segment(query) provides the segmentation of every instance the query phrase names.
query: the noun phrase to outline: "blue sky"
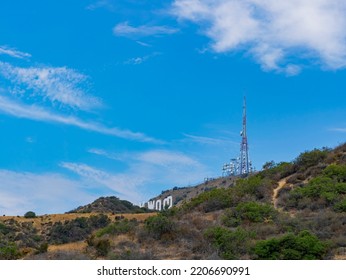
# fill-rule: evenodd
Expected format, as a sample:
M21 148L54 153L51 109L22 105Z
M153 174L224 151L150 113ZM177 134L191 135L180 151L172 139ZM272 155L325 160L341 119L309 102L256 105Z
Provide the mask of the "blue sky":
M4 0L0 5L0 214L15 215L31 210L39 214L64 212L90 202L101 196L115 195L135 203L142 202L174 186L186 186L201 182L206 177L220 177L222 164L239 155L243 95L247 96L248 112L248 136L251 158L257 170L267 161L291 161L302 151L325 146L333 147L344 142L346 134L346 99L345 95L346 65L346 3L342 0L292 0L288 1L262 0L203 0L137 1L133 0L45 1Z

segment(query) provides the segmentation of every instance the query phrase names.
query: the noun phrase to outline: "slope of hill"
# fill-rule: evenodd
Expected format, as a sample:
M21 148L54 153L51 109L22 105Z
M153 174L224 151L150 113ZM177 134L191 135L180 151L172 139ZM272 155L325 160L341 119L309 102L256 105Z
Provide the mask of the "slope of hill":
M115 213L141 213L148 212L147 209L138 207L139 206L134 205L130 202L125 200L121 200L118 198L114 196L109 196L111 197L101 197L97 199L93 202L87 205L78 207L77 209L67 212L70 213L110 213L108 212Z
M195 197L204 192L211 190L215 188L225 188L234 186L234 185L238 177L231 176L229 177L225 177L209 179L202 183L195 186L185 187L175 187L172 189L165 190L161 192L161 194L157 196L150 199L149 201L163 200L165 198L169 196L173 196L173 206L180 206Z
M293 162L267 163L264 170L245 178L220 178L192 188L178 189L163 192L162 197L172 193L183 196L174 208L158 213L122 215L87 214L73 213L78 216L60 221L46 221L39 217L41 228L36 227L32 220L25 221L15 218L0 217L0 258L59 259L286 259L346 259L346 143L334 149L318 149L300 154Z

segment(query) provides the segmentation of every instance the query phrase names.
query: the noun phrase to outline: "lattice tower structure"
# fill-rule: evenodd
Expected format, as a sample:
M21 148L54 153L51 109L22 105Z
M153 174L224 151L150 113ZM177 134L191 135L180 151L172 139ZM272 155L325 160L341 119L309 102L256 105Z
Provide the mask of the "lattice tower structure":
M246 105L246 97L244 97L243 110L243 121L241 134L242 138L240 150L240 159L239 174L242 175L246 175L250 173L251 171L251 166L249 158L248 140L247 137L247 124Z

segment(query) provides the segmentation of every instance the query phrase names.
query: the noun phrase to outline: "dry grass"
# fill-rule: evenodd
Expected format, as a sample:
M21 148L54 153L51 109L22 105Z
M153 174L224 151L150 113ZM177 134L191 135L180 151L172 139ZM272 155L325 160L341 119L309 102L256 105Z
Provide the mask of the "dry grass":
M19 223L28 222L32 222L34 227L40 231L46 223L51 223L62 222L71 220L82 217L86 217L87 218L93 215L97 215L99 213L70 213L66 214L54 214L38 216L37 218L25 218L21 216L20 217L14 216L0 216L0 222L3 222L7 220L13 219ZM120 214L106 213L102 213L107 215L113 222L116 216L120 216L127 219L136 219L139 221L143 221L151 216L157 215L157 213L150 213L128 214Z
M48 252L56 252L60 251L79 252L81 253L85 251L87 246L87 243L84 241L78 241L80 242L66 243L68 244L54 245L50 245L48 248Z

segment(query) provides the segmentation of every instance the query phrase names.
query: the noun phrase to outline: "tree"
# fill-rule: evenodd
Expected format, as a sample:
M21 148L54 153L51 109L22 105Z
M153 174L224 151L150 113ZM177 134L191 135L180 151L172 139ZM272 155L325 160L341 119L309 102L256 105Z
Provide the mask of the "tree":
M26 218L36 218L36 216L35 212L31 211L29 211L25 213L24 216Z
M264 163L264 165L262 167L263 170L267 170L272 168L276 166L275 162L272 160L271 161Z

